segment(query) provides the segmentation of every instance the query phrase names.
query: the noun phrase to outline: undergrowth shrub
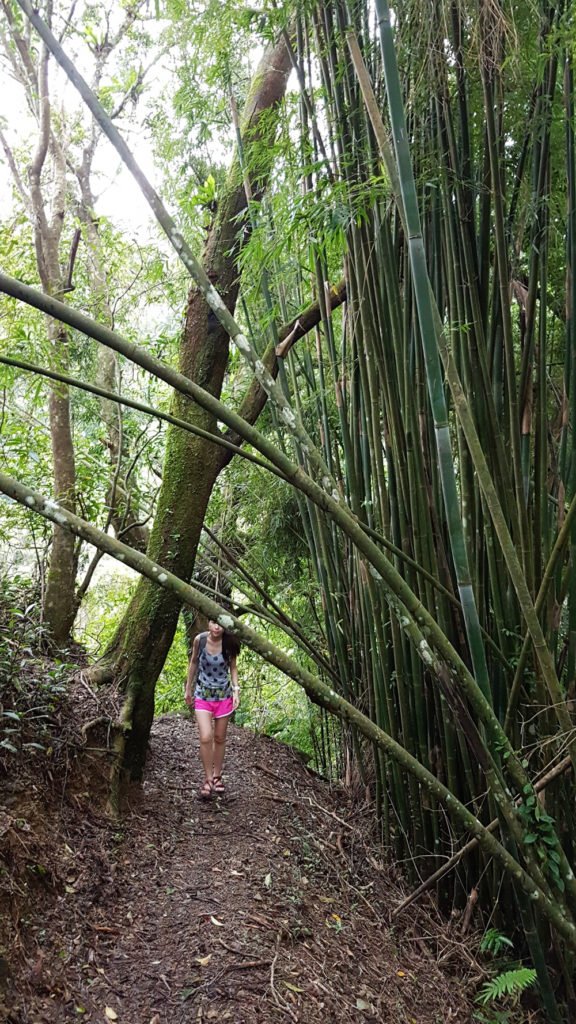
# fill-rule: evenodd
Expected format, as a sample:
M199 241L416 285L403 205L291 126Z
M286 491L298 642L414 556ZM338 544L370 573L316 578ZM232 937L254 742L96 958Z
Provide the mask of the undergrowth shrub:
M38 588L33 580L17 576L8 578L0 576L0 771L8 772L11 759L24 755L29 757L36 752L52 752L58 708L66 692L66 681L74 667L66 658L65 654L59 657L47 657L47 632L40 619L40 601Z
M485 954L490 960L491 977L482 985L476 997L476 1002L483 1008L475 1011L474 1020L480 1024L519 1024L520 1000L523 993L535 985L536 979L536 972L533 968L524 966L518 962L509 959L514 944L510 939L495 928L490 928L485 933L480 944L480 952Z

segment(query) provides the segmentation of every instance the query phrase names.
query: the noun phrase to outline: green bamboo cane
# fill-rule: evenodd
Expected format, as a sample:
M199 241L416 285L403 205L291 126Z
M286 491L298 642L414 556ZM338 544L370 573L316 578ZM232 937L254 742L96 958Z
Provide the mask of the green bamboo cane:
M576 493L576 149L574 127L574 85L573 60L570 53L565 62L564 88L567 146L568 198L567 262L567 298L565 380L566 401L569 411L568 421L563 430L561 457L560 462L563 482L568 498ZM566 670L567 679L572 680L576 671L576 585L574 581L576 561L576 524L571 528L569 589L568 594L568 654Z
M535 611L524 573L514 546L502 508L489 471L483 451L451 353L447 346L438 312L434 310L436 334L446 378L450 388L456 414L462 426L472 457L475 469L514 588L523 617L529 630L540 669L550 696L550 701L562 730L566 736L572 736L572 723L541 626ZM371 106L370 111L378 128L378 141L387 154L386 163L387 167L393 164L379 112ZM576 770L576 741L570 740L570 752L572 761ZM404 218L402 205L399 211ZM398 180L396 174L396 190Z
M534 880L463 804L407 751L351 705L313 675L305 670L272 644L212 601L147 557L92 526L55 503L3 473L0 473L0 491L29 509L98 547L159 585L177 594L180 599L221 624L277 668L286 673L331 712L351 722L395 760L441 801L459 824L477 837L481 846L488 855L496 858L502 867L539 907L542 913L572 949L576 950L576 926L567 919L556 901L552 900L535 884Z
M201 291L206 301L234 343L268 396L272 398L284 427L300 442L308 463L326 487L333 491L334 486L324 462L287 400L282 387L271 375L210 281L202 265L196 258L157 194L138 165L126 143L87 84L47 26L34 10L29 0L16 0L24 13L80 94L100 126L134 177L160 225L166 234L172 246Z
M522 564L526 575L530 580L530 566L528 558L528 536L526 510L523 495L517 392L516 388L513 340L509 304L509 273L506 249L505 227L502 194L501 170L497 146L497 131L495 123L493 89L486 71L483 78L488 149L490 161L494 210L494 229L496 245L501 324L502 326L509 414L509 431L516 498L517 514L512 523L517 527Z
M192 397L255 446L279 468L284 471L292 483L300 487L344 529L359 549L364 551L380 581L393 587L388 599L403 629L415 644L421 658L436 674L442 670L429 644L438 648L439 654L453 664L456 676L465 688L471 702L502 749L506 749L506 743L499 725L468 672L445 636L380 551L373 545L339 502L332 498L308 477L297 470L290 461L256 431L202 389L135 346L125 342L107 328L94 324L87 318L54 299L0 274L0 288L7 293L17 296L92 336L125 355ZM515 773L521 783L523 776L511 751L506 766ZM422 635L421 626L429 630L429 640Z
M448 417L437 345L433 311L423 245L414 179L412 171L398 71L389 10L386 0L376 0L384 72L395 153L399 174L402 199L406 220L408 245L426 369L430 402L434 418L438 458L453 558L475 677L486 698L490 700L490 685L478 614L470 573L462 523L458 510L459 505L452 457Z

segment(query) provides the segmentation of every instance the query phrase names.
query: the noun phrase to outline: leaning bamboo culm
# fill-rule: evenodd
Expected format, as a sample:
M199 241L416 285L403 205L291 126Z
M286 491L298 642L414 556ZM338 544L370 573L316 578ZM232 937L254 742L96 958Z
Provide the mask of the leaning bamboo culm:
M576 903L574 824L559 814L574 799L574 777L569 772L550 781L543 804L532 783L567 753L576 762L572 705L576 657L575 407L574 274L576 200L572 55L562 51L561 10L526 10L515 29L497 3L483 4L475 15L454 4L435 4L423 20L414 0L391 16L383 0L376 2L377 25L367 0L332 1L299 12L293 59L298 71L300 148L294 157L292 121L280 173L300 191L300 217L286 210L281 187L270 191L269 210L254 233L263 247L285 230L286 246L275 245L272 274L243 277L243 305L248 325L265 323L274 338L276 309L288 320L287 295L292 286L302 306L317 300L322 314L318 327L291 346L278 387L257 367L269 395L277 439L244 423L193 384L132 348L130 356L209 409L296 487L298 507L317 586L311 599L323 636L319 651L230 552L216 563L262 618L284 628L319 675L290 670L327 707L346 708L344 732L363 785L374 797L375 825L413 878L435 871L452 849L453 833L448 807L483 840L438 891L448 905L462 906L471 886L479 886L479 910L516 920L536 969L548 1020L559 1020L549 969L570 970L562 942L572 943ZM209 299L237 338L249 365L256 367L255 348L210 292ZM331 314L325 295L345 269L347 310ZM464 808L486 825L498 819L502 843L491 843ZM549 944L557 950L554 966L542 954ZM519 61L528 39L534 61ZM109 331L100 340L121 346ZM71 314L53 302L62 319ZM245 630L257 650L264 646Z
M549 392L549 343L560 302L544 302L549 291L550 133L563 112L554 69L559 55L547 53L540 81L531 86L525 115L529 141L518 135L518 167L511 176L511 208L506 208L506 167L500 146L505 114L502 82L494 64L488 72L475 49L479 36L466 30L455 7L436 10L439 22L426 30L439 44L419 62L417 36L411 59L405 57L403 93L412 99L407 121L416 175L415 201L422 219L420 259L428 267L423 292L433 295L507 527L516 543L528 593L535 599L553 550L554 606L542 596L537 605L562 692L573 653L568 631L563 634L560 607L568 593L573 552L566 539L554 549L570 490L566 475L574 447L566 411L563 429L553 434L558 387ZM365 27L367 11L326 4L315 16L307 38L314 41L323 84L331 151L338 153L337 178L354 198L362 194L365 207L347 228L348 303L341 345L341 367L334 369L333 326L322 325L325 349L316 352L316 370L334 389L338 401L339 437L327 436L335 424L322 410L323 442L338 450L347 497L361 519L412 558L420 570L396 563L422 601L466 659L476 652L475 677L488 692L497 716L527 755L529 774L569 740L545 710L550 698L530 649L511 571L477 475L467 436L450 407L442 412L445 390L433 351L431 370L446 450L435 455L432 403L426 393L426 374L402 217L382 192L370 194L369 181L380 174L380 157L346 53L342 27ZM359 561L348 581L350 639L362 645L362 658L347 666L361 673L352 687L371 713L430 765L464 798L482 807L487 772L492 781L485 814L490 815L502 771L510 781L498 749L492 749L492 766L481 772L471 743L490 741L467 734L445 694L432 684ZM384 834L403 859L441 853L446 827L434 804L423 803L392 767L376 757L373 768L378 812ZM566 827L550 864L542 834L531 839L530 807L537 806L526 777L526 809L506 826L518 835L520 855L535 863L529 848L535 841L544 855L545 882L569 914L575 907L567 855L572 857L573 839ZM531 909L521 902L521 916L550 1019L558 1019ZM527 267L527 288L516 285L519 302L518 332L508 301L523 231L537 252ZM346 584L342 554L326 534L317 564L331 565L331 578L320 585L340 594ZM427 584L425 572L440 580L450 594L458 595L458 579L464 583L464 610ZM366 57L377 92L382 95L381 62L364 37ZM484 870L472 857L460 877L461 898ZM573 780L558 780L546 798L551 809L573 789ZM492 105L480 127L470 127L470 108L479 102ZM497 874L487 872L480 891L487 903L496 896ZM414 32L414 24L399 11L395 34L409 47L405 33ZM327 599L328 648L340 662L339 645L328 639L336 607ZM472 599L478 611L472 641L466 639L465 626ZM457 472L443 504L440 467ZM520 197L529 195L538 216L526 223ZM567 344L564 409L569 407L571 361ZM524 643L528 673L519 678L514 669ZM449 539L461 516L464 528L454 552ZM426 88L420 87L411 69L426 67ZM461 557L468 561L468 577L456 568ZM443 40L450 40L454 49L442 55ZM549 31L543 21L539 44ZM512 35L500 44L514 46ZM562 477L550 475L559 464Z

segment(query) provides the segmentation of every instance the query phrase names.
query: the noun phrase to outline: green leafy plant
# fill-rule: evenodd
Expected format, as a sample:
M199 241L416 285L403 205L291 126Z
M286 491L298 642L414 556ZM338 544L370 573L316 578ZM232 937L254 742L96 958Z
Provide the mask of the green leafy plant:
M480 943L480 952L488 954L497 957L505 947L513 948L513 942L505 935L500 932L495 928L489 928L485 933Z
M493 1009L488 1011L489 1015L479 1011L474 1014L473 1020L481 1024L511 1024L510 1011Z
M502 972L492 979L484 983L476 999L484 1005L496 1000L502 999L506 997L516 1001L524 991L533 985L536 980L536 971L532 968L519 967Z

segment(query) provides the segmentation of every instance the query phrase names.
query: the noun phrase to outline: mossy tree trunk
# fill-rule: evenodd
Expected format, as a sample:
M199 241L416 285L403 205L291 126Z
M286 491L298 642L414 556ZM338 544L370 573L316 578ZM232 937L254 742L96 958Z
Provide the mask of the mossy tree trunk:
M154 688L173 639L181 606L178 599L143 578L139 583L105 658L133 706L132 726L125 756L125 769L133 781L141 778L154 710ZM147 554L185 581L191 577L206 509L216 480L225 460L217 445L169 427L161 491ZM258 173L253 182L254 195L261 195L271 168L276 119L262 114L276 109L284 94L292 62L283 39L266 52L258 69L247 100L242 123L243 144L250 167L250 153L258 147ZM237 258L248 223L243 229L241 219L246 203L242 170L235 158L205 247L203 267L230 310L234 311L239 289ZM180 350L180 371L217 397L220 393L228 359L229 338L196 286L190 291ZM181 395L174 395L172 413L209 431L217 428L213 418Z

